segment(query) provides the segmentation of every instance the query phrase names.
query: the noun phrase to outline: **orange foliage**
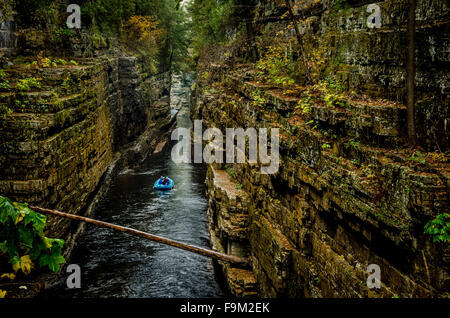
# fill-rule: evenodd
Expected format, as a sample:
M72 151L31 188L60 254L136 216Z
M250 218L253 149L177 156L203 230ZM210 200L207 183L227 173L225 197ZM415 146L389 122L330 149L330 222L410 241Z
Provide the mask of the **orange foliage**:
M156 55L158 51L161 46L164 39L165 33L159 26L159 21L155 17L145 16L132 16L129 20L124 27L124 37L126 42L129 47L134 49L138 49L144 54L152 56Z

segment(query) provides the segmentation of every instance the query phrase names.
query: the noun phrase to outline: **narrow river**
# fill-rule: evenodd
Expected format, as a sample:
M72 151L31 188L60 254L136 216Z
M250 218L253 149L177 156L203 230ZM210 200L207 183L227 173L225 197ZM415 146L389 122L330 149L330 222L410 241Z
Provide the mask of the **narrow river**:
M67 273L59 282L46 290L41 296L48 297L78 297L85 298L108 297L130 297L134 298L149 297L219 297L224 295L215 275L212 261L208 258L140 238L89 225L79 241L69 263L81 266L81 289L67 289L66 284ZM167 147L164 151L151 157L138 169L125 171L116 178L96 212L95 218L116 224L133 228L202 247L209 247L206 216L207 202L205 195L205 169L202 165L186 164L175 164L171 159L171 147ZM175 190L165 193L158 193L153 190L153 183L162 175L172 177L175 182ZM189 110L186 106L188 100L182 100L183 107L177 115L178 127L190 127Z

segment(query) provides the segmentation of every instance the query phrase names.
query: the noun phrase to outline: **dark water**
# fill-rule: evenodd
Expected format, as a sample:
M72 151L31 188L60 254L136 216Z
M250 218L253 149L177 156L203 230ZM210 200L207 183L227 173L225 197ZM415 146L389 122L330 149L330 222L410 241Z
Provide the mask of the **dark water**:
M65 280L69 274L64 275L59 283L45 291L42 296L86 297L221 297L223 293L216 279L212 261L202 256L129 235L88 225L86 230L79 242L70 263L81 265L81 289L67 289ZM206 218L207 200L205 196L205 170L203 166L190 164L175 164L170 157L171 147L166 147L165 151L148 159L141 168L123 173L115 179L108 193L96 212L95 219L133 228L202 247L208 247L207 222ZM165 193L158 193L153 190L153 183L162 175L171 177L175 182L175 190ZM183 109L178 116L178 125L186 127L190 124L187 110Z

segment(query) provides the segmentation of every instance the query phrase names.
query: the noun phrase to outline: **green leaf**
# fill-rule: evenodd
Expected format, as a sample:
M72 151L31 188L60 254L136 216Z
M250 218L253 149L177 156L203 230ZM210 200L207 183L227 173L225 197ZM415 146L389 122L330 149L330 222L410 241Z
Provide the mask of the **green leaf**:
M450 219L450 215L448 213L444 213L437 216L432 220L426 223L424 229L424 233L428 234L432 236L432 241L435 243L439 242L440 243L450 242L450 222L447 221L447 219Z
M35 241L31 250L30 251L30 257L33 261L37 259L41 254L42 251L48 249L43 241Z
M55 273L59 271L60 267L61 264L65 263L65 258L60 255L55 255L43 254L40 258L39 262L40 266L41 267L48 266L51 271L55 272Z
M5 201L4 199L0 205L0 222L4 224L8 221L8 216L14 223L17 218L20 212L19 211L8 198Z
M50 241L52 245L52 247L58 247L60 249L62 248L65 242L63 239L50 239Z
M16 273L20 268L25 274L29 274L33 267L34 261L38 260L41 267L48 266L48 268L55 272L59 271L60 265L66 261L62 255L62 248L64 244L64 240L47 238L44 234L44 230L46 223L46 217L30 209L26 203L13 203L10 199L0 196L0 253L9 255L9 262Z
M11 264L14 271L14 272L18 272L17 271L20 267L20 260L19 256L15 256L11 258L10 257L9 263Z
M19 240L20 244L26 247L31 248L32 248L33 244L34 235L33 234L30 230L22 226L19 226L18 229L19 236Z
M25 225L27 225L32 222L33 228L38 232L39 236L43 236L46 222L46 217L43 215L30 210L28 214L26 214L25 219Z
M5 254L6 254L8 250L7 246L7 242L5 239L5 241L0 243L0 251Z
M16 239L14 237L10 236L7 240L7 252L11 260L14 256L18 256L18 248L16 243Z

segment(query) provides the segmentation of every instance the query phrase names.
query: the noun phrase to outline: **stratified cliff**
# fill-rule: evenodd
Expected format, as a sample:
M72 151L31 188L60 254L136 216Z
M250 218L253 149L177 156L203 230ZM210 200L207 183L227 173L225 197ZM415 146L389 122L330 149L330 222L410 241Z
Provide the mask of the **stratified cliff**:
M449 8L445 1L417 0L416 18L417 30L416 121L420 147L413 150L406 145L406 51L407 1L387 1L380 3L382 27L378 29L368 29L367 3L344 1L296 1L295 16L303 43L303 59L296 34L282 1L257 1L251 25L253 32L240 32L225 45L204 50L199 56L199 77L192 96L192 115L207 127L230 128L280 128L280 168L277 174L262 175L257 164L214 164L209 167L208 180L210 232L213 248L235 255L252 257L252 268L243 269L222 264L231 291L237 296L292 297L422 297L449 295L449 244L433 243L429 235L424 234L424 224L441 213L449 213L450 169L448 161L449 131L449 55ZM381 288L370 289L366 283L370 263L381 268Z
M167 139L171 124L170 101L171 72L163 51L157 68L147 55L119 45L117 38L107 36L98 32L93 34L84 29L72 30L48 23L45 28L26 22L26 16L13 11L6 22L1 23L0 39L2 70L0 97L0 194L15 200L76 214L91 214L93 206L113 176L125 167L139 164L163 139ZM49 218L48 228L51 236L69 238L66 247L69 252L74 236L80 232L65 219ZM64 3L58 4L62 17L66 15ZM19 1L16 6L19 10L26 1ZM42 5L42 10L51 9Z

